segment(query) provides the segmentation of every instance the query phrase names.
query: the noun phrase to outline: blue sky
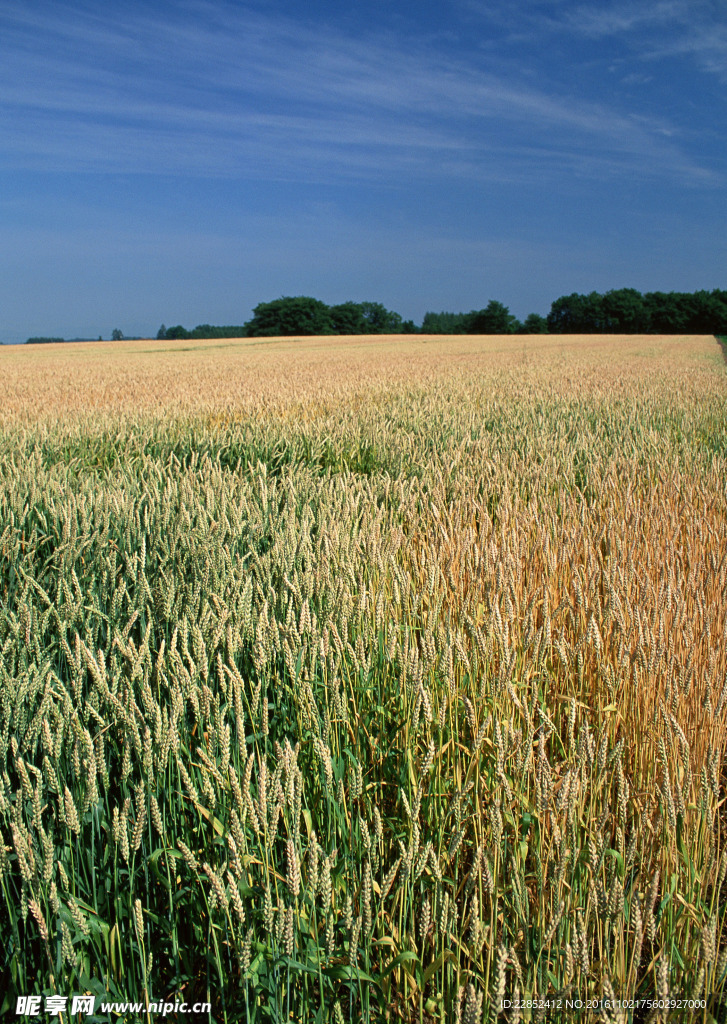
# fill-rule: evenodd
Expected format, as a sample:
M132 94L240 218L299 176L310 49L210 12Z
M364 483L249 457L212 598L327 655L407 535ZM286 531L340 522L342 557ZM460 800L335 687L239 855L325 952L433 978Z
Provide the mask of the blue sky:
M128 335L155 333L160 324L244 323L257 303L285 295L310 294L329 302L377 300L419 323L426 310L470 310L498 298L518 316L547 311L559 294L632 286L644 291L727 287L727 4L722 0L312 0L135 2L131 0L0 0L0 341L21 341L30 335L109 336L115 326Z

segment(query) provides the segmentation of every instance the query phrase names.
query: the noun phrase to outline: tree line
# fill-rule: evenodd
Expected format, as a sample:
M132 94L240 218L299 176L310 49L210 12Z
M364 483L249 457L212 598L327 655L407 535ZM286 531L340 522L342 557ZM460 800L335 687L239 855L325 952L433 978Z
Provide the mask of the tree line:
M252 318L244 324L223 326L201 324L190 330L181 325L166 327L163 323L156 335L158 340L216 338L377 334L470 334L607 333L704 334L727 335L727 290L684 292L640 292L629 287L601 293L573 294L560 297L553 302L547 318L532 312L521 322L499 301L492 298L484 308L467 312L426 312L420 327L377 302L346 302L332 306L310 296L284 296L269 302L261 302L254 308ZM28 338L27 344L61 342L61 338L36 338ZM125 338L118 328L111 333L113 341Z
M630 287L606 292L561 296L553 302L547 317L532 312L522 321L518 320L503 303L493 299L482 309L465 312L427 311L420 326L375 302L347 302L332 306L309 296L285 297L256 305L251 320L240 326L218 327L204 323L189 331L180 325L169 328L163 325L157 335L158 339L376 334L490 334L585 333L727 334L727 290L684 292L651 292L643 294Z
M617 334L705 334L724 335L727 331L727 290L684 292L651 292L643 294L635 289L625 288L608 291L604 295L594 291L588 294L573 293L555 300L547 317L532 313L521 323L500 303L493 300L483 311L466 313L426 313L421 328L422 333L439 334L467 333L486 334L490 333Z
M547 320L550 333L611 333L708 334L723 335L727 330L727 291L717 289L710 291L702 290L691 293L673 292L650 292L643 295L635 289L626 288L607 292L603 295L593 292L587 295L574 294L557 299L552 305Z
M157 334L157 339L293 336L417 333L417 329L413 321L403 321L400 315L375 302L347 302L330 306L320 300L306 296L287 296L268 302L259 303L253 311L252 319L239 327L218 327L207 324L199 325L190 331L180 325L169 327L162 325Z

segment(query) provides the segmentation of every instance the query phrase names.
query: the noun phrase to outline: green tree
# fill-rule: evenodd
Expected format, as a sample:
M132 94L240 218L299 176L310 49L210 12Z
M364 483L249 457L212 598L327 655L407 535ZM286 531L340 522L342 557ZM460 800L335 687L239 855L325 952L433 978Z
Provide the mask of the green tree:
M165 336L166 340L171 340L188 339L190 336L190 332L180 324L166 329Z
M474 334L504 334L513 333L517 325L517 320L509 311L509 309L497 300L492 299L485 308L472 314L467 329L467 333Z
M247 336L253 337L333 335L335 331L329 308L326 304L314 298L305 296L284 297L265 303L259 303L253 310L253 317L245 326Z
M379 302L362 302L360 306L365 327L364 332L368 334L394 334L401 333L402 327L402 317L397 313L387 309Z
M432 311L425 313L422 323L421 334L450 334L454 335L467 333L469 323L471 315L464 313L458 313L443 311L436 313Z
M649 312L641 293L635 289L629 288L608 291L603 297L601 305L603 320L603 329L611 333L640 333L648 331L650 321Z
M362 304L351 301L347 301L330 307L329 311L332 321L335 334L347 335L366 334L367 330L363 315Z
M530 313L525 319L523 323L517 328L517 333L528 334L539 334L548 333L548 324L546 318L536 313Z
M717 290L710 293L704 289L699 291L683 296L683 306L685 310L686 328L688 333L701 334L715 334L722 335L727 327L727 305L725 301L725 293Z
M117 328L112 331L111 340L116 341L123 340L124 336L120 329Z
M558 298L552 303L550 312L547 317L548 329L550 333L603 333L605 329L602 305L603 298L598 292L591 292L588 296L576 293Z
M165 340L167 336L167 329L163 322L158 331L156 336L157 340Z
M660 292L647 293L643 296L644 306L647 313L650 332L660 334L677 334L686 333L723 335L727 330L727 291L716 289L711 292L703 290L692 293L672 292L668 293Z
M231 338L240 338L246 336L246 330L245 326L225 325L221 326L206 324L202 324L196 326L193 330L189 332L190 337L194 339Z

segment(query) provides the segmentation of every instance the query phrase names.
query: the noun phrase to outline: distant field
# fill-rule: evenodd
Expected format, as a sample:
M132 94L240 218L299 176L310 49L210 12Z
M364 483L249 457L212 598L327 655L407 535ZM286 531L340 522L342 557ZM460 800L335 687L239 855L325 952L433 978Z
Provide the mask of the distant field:
M676 375L682 388L700 374L714 387L713 366L719 362L719 347L713 337L611 336L407 336L397 335L329 338L275 339L260 338L199 341L143 341L7 347L0 350L0 415L40 417L92 412L160 412L166 416L232 408L250 411L304 401L336 401L357 390L426 382L431 375L452 379L474 373L500 381L505 374L525 382L544 379L564 393L576 386L598 391L611 387L621 388L656 377Z
M714 337L415 336L97 343L0 348L0 1017L14 1016L18 996L93 994L97 1020L118 1019L100 1008L103 1001L211 1003L203 1019L218 1021L642 1021L658 1005L634 1011L633 1000L692 1000L670 1019L723 1023L727 972L727 775L727 367Z

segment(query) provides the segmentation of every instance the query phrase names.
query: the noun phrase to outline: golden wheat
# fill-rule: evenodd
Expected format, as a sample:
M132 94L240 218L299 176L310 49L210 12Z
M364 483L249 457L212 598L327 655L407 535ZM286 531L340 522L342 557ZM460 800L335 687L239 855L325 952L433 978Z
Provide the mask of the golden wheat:
M701 997L714 1014L726 986L724 752L727 735L727 562L725 372L714 338L432 338L416 337L84 345L4 351L0 448L0 876L18 994L54 985L121 993L201 991L215 974L215 1019L383 1019L393 1011L408 1020L493 1019L504 999Z

